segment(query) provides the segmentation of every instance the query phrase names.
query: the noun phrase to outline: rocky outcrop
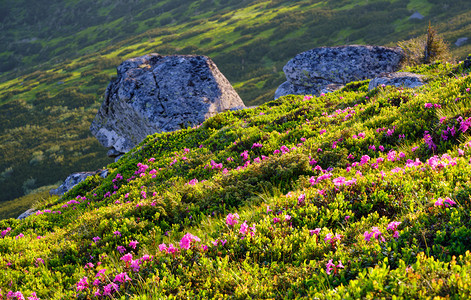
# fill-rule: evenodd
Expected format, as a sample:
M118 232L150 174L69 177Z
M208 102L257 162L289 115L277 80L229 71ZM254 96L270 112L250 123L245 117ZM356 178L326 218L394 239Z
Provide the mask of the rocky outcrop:
M462 38L458 38L454 44L458 47L460 47L464 45L468 42L468 37L460 37Z
M29 209L18 216L17 219L21 220L26 218L35 213L37 211L33 208L32 208L30 209Z
M108 175L108 170L104 169L105 170L100 170L93 172L79 172L70 174L60 186L56 189L52 189L49 193L52 195L62 195L71 190L74 186L83 181L89 176L93 176L97 174L104 178Z
M211 59L205 56L184 55L162 56L158 54L150 54L141 57L130 59L122 63L117 69L117 79L110 83L105 94L105 99L89 129L102 145L110 149L109 155L115 157L130 150L147 136L159 132L165 132L177 130L183 127L199 124L208 118L220 112L235 108L244 108L244 104L229 82L218 69Z
M311 94L318 95L322 92L326 91L328 92L340 88L345 84L349 82L373 78L379 74L387 72L393 72L399 69L401 61L403 57L403 51L399 48L390 48L378 46L369 46L349 45L351 46L327 47L315 48L299 54L289 61L283 68L287 81L280 86L275 94L275 99L281 96L289 94Z
M369 84L368 89L371 90L380 85L410 88L415 88L424 85L425 76L417 74L406 72L399 72L393 73L383 74L372 79Z
M424 18L424 16L420 13L417 11L413 13L409 18L409 20L423 20Z

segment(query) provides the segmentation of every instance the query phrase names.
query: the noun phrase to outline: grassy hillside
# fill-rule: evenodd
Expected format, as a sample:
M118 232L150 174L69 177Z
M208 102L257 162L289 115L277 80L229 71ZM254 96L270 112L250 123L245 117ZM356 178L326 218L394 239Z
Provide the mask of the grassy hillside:
M38 201L36 214L22 221L11 219L0 221L1 292L47 299L79 298L147 299L164 298L292 298L299 297L328 299L449 297L455 299L469 298L471 294L470 188L471 160L471 75L459 65L436 64L408 70L428 75L428 84L415 90L389 87L367 90L368 81L351 83L339 91L318 97L306 96L287 96L252 109L222 113L193 128L150 136L118 162L109 165L110 174L107 178L91 177L61 198L53 197Z
M8 1L1 2L1 33L0 66L4 72L0 76L0 183L2 190L0 201L13 199L42 186L56 184L72 172L98 169L110 162L103 149L89 132L88 127L98 108L105 88L115 71L115 67L125 59L153 52L165 54L204 54L210 56L233 85L247 105L258 105L271 99L277 86L284 81L282 66L297 53L319 46L349 44L366 44L393 45L397 41L422 34L430 20L447 41L452 42L470 32L470 2L465 0L444 4L440 1L399 0L393 1L143 1L125 2L121 1L48 1L46 10L42 0L28 6L24 1ZM471 51L471 43L452 50L458 59ZM422 20L408 20L415 10L426 17ZM11 217L20 211L12 211Z

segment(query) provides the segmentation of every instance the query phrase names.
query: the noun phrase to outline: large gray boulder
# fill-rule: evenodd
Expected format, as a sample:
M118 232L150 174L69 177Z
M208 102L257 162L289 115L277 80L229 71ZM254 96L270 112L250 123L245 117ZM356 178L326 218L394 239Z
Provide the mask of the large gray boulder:
M236 108L244 108L244 104L229 82L219 70L211 59L205 56L183 55L162 56L158 54L150 54L141 57L130 59L122 63L117 69L117 79L113 80L107 88L104 101L89 129L102 145L110 149L109 155L115 157L130 150L147 136L159 132L165 132L177 130L187 126L199 124L208 118L220 112Z
M371 90L379 86L385 85L386 86L391 86L409 88L415 88L421 86L425 84L425 76L408 72L399 72L395 73L389 73L380 75L371 80L367 89Z
M299 94L313 94L318 95L329 85L338 88L349 82L373 78L379 74L387 72L393 72L399 69L401 61L404 55L402 49L398 48L390 48L378 46L369 46L349 45L351 46L327 47L315 48L299 54L289 61L283 68L287 81L281 85L275 94L275 98L292 93ZM327 89L328 92L334 89Z

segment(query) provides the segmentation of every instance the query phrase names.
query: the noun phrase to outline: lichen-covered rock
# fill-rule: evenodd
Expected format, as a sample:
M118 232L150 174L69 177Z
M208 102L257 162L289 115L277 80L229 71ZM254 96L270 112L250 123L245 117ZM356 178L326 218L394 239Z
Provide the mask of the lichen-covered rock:
M378 46L369 46L349 45L351 46L328 47L324 47L312 49L297 55L286 64L283 69L286 76L287 80L279 89L276 94L275 98L289 94L303 94L306 92L317 95L325 91L332 91L351 81L357 81L372 78L379 74L387 72L393 72L399 69L401 61L403 57L403 51L399 48L390 48ZM334 88L328 88L329 85Z
M147 136L159 132L174 131L186 126L200 124L206 119L220 112L237 107L246 107L229 82L217 68L211 59L205 56L185 55L162 56L158 54L150 54L141 57L130 59L122 63L117 69L118 78L109 84L105 94L105 99L90 128L92 133L100 142L104 146L110 149L109 154L113 156L117 156L130 150Z
M386 85L398 87L413 88L418 87L423 85L425 77L426 76L407 72L399 72L393 73L383 74L372 79L369 84L368 89L371 90L377 87L377 86Z
M108 175L108 170L104 169L92 172L79 172L70 174L60 186L56 189L51 189L49 193L52 195L62 195L71 190L74 186L83 181L89 176L93 176L97 174L104 178Z
M29 209L18 216L17 219L21 220L26 218L35 213L37 211L33 208L32 208L30 209Z

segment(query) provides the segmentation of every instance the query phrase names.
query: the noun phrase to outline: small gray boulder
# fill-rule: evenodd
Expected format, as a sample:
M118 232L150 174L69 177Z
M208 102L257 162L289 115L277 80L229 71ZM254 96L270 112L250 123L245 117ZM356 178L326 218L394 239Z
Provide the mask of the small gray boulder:
M49 193L52 195L59 195L59 196L64 194L70 190L79 183L85 180L87 177L97 175L95 174L100 174L100 176L104 178L108 175L108 170L106 169L102 169L104 170L100 170L92 172L79 172L70 174L60 186L56 189L52 189Z
M219 70L211 59L205 56L185 55L162 56L158 54L150 54L124 61L117 69L117 79L112 81L107 88L104 101L89 129L102 145L110 149L109 155L115 157L127 152L149 135L159 132L174 131L190 125L200 124L208 118L218 113L235 108L246 107L229 82Z
M406 72L399 72L393 73L383 74L372 79L369 84L368 89L371 90L377 87L382 85L400 87L411 88L415 88L424 85L425 76L417 74Z

